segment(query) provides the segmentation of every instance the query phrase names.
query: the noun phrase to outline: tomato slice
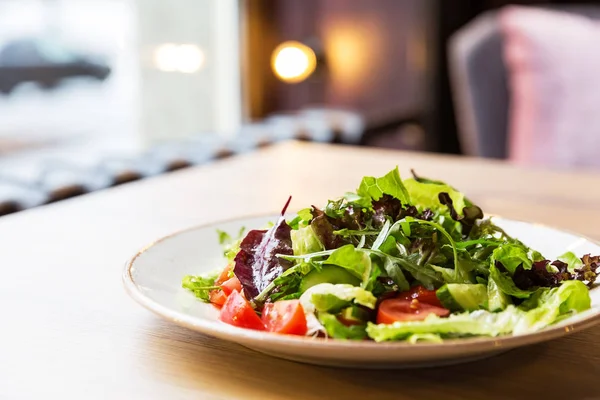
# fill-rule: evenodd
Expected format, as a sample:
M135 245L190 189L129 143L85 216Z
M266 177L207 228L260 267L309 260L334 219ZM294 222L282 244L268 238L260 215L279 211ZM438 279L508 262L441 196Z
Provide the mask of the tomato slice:
M235 289L239 292L241 292L242 291L242 287L240 282L237 277L234 276L221 284L220 286L225 295L230 295Z
M230 273L233 267L233 265L232 264L228 264L220 274L218 277L215 281L215 285L220 285L225 282L231 278Z
M397 298L385 300L379 305L377 316L377 324L390 324L397 321L418 321L423 320L429 315L434 314L444 318L449 315L450 311L444 308L431 305L415 299L410 300Z
M227 295L225 294L223 290L217 289L210 291L209 296L209 301L213 304L220 307L221 306L225 303L227 299Z
M298 300L285 300L272 303L267 303L264 307L262 313L262 321L268 331L285 334L301 335L305 335L307 331L307 323L304 311L302 306Z
M239 327L257 330L263 330L266 328L250 304L237 290L233 290L225 302L221 310L219 317L221 321Z
M428 290L423 286L420 285L412 287L410 290L400 293L397 297L399 299L410 300L414 299L418 299L420 302L432 305L438 307L443 308L443 306L438 298L437 298L435 290Z

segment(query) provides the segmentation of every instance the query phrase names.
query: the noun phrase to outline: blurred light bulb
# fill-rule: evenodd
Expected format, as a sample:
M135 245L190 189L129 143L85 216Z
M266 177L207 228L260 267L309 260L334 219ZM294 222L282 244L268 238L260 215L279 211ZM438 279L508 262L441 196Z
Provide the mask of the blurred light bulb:
M294 41L289 41L281 44L274 50L271 62L273 70L277 77L283 81L289 83L297 83L302 81L309 77L315 70L317 62L315 52L309 47L301 43Z
M197 71L203 66L205 59L203 52L198 46L191 44L178 44L166 43L157 47L154 53L154 65L160 70L170 72L193 73Z

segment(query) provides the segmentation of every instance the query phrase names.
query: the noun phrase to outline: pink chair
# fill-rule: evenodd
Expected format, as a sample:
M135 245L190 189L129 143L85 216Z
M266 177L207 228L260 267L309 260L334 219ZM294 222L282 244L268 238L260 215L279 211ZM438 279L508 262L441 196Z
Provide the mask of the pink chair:
M486 157L507 158L517 163L524 164L575 167L600 167L600 158L595 154L600 145L600 24L600 6L565 7L553 9L511 6L496 12L484 14L456 34L449 43L450 62L461 144L466 154Z

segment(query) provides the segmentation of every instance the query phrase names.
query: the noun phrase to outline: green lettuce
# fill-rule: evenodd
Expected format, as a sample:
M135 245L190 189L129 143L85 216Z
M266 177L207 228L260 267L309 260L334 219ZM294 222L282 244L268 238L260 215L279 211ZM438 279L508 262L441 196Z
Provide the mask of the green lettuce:
M336 249L324 262L324 264L335 265L344 268L360 279L363 283L363 287L366 286L371 274L372 265L371 264L371 260L368 254L362 250L356 249L353 245L349 244Z
M291 235L293 254L297 256L300 255L305 255L318 252L325 250L325 248L316 235L311 225L307 225L309 226L302 227L296 230L291 230L290 235Z
M317 311L324 312L337 311L353 302L369 308L374 309L377 301L376 297L370 292L362 288L346 284L339 284L321 283L310 288L300 296L300 302L306 312L312 312Z
M406 341L409 343L414 344L420 342L440 343L444 342L441 336L437 334L428 334L424 333L426 334L413 334L407 337Z
M420 182L412 178L404 179L403 183L414 205L421 209L430 209L435 212L446 213L447 215L447 207L440 203L439 198L439 193L447 193L450 197L456 210L459 215L463 216L463 209L468 206L468 202L463 194L446 184L440 183L430 183Z
M501 272L494 264L491 264L490 269L490 274L489 279L493 280L501 292L507 295L519 298L526 298L530 297L534 290L525 290L518 288L514 282L511 277L506 274Z
M397 199L403 204L411 204L411 199L409 193L404 185L399 173L398 166L396 168L385 175L385 176L378 178L367 176L363 178L357 190L357 195L363 198L368 198L372 200L377 201L385 194Z
M356 328L346 327L341 323L331 313L336 312L353 303L367 307L371 309L375 309L377 299L372 293L361 288L346 284L339 284L321 283L310 288L300 296L299 302L302 306L306 316L308 329L308 336L320 332L326 332L330 337L351 339L356 338L363 338L366 336L365 327Z
M568 266L568 270L571 274L572 273L577 269L581 268L585 265L584 264L580 258L576 256L573 252L568 252L558 257L558 260L567 264Z
M512 244L506 244L496 248L492 254L492 263L499 262L509 271L511 275L515 272L516 268L522 265L523 269L528 270L532 268L533 261L529 256L528 249L518 245Z
M589 309L591 305L588 289L585 284L579 281L566 281L559 287L551 289L540 289L534 297L518 307L509 304L504 311L495 313L484 310L480 310L468 313L450 315L447 319L431 315L422 321L396 322L392 324L368 324L367 330L368 336L378 342L390 340L404 340L414 334L437 334L443 337L456 337L477 335L486 336L495 336L511 333L518 335L538 331L571 314Z
M503 310L512 303L511 298L507 294L500 290L495 280L490 277L487 284L488 302L488 310L494 312Z
M365 325L355 325L347 326L340 322L335 315L328 313L319 313L318 319L324 328L328 336L337 339L361 340L367 337L366 329Z

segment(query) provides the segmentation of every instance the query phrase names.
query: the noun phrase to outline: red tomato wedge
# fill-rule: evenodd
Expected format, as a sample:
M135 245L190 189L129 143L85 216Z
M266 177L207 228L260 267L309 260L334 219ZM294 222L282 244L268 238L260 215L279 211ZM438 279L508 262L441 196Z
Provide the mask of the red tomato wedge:
M420 301L416 299L409 300L396 298L385 300L379 305L376 322L379 324L390 324L399 321L418 321L423 320L429 315L434 314L444 318L449 315L450 311L444 308L431 305Z
M257 330L264 330L265 327L256 313L250 304L237 290L233 290L225 302L220 312L220 320L231 325L239 327Z
M227 295L222 291L224 290L216 289L209 292L209 302L213 304L220 307L221 306L225 303L227 299Z
M216 280L215 281L215 285L220 285L231 278L230 273L232 269L232 264L228 264L220 274Z
M417 299L421 302L438 307L443 308L443 306L438 298L437 298L435 290L428 290L423 286L419 285L411 288L410 290L400 293L396 298L407 300Z
M239 292L243 291L242 290L242 287L240 282L237 277L236 278L235 276L231 278L222 283L220 286L225 295L229 296L235 289Z
M305 335L307 331L307 323L304 311L302 306L298 300L286 300L273 303L267 303L264 307L262 313L262 321L268 331L285 334L301 335Z

